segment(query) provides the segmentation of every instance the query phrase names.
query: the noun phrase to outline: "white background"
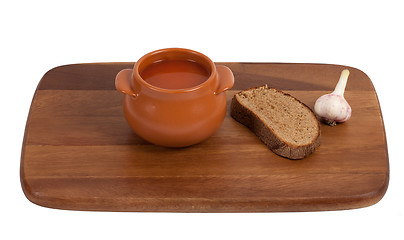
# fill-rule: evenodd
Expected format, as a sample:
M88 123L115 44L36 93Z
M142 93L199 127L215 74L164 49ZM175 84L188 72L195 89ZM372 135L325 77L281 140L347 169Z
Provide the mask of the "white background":
M0 239L230 239L369 239L404 239L402 228L404 224L403 163L401 151L403 131L402 103L404 40L403 34L404 8L399 1L386 0L382 1L343 0L335 1L256 1L252 0L236 1L175 1L110 1L20 1L2 1L0 5L0 76L1 82L0 107ZM23 194L19 180L20 153L27 115L36 86L45 72L52 68L63 64L93 62L133 62L149 51L167 47L183 47L201 51L215 61L287 62L340 64L359 68L369 76L376 88L383 114L388 144L391 174L389 187L385 196L379 203L370 207L355 210L307 213L204 214L166 213L114 213L55 210L37 206L28 201Z

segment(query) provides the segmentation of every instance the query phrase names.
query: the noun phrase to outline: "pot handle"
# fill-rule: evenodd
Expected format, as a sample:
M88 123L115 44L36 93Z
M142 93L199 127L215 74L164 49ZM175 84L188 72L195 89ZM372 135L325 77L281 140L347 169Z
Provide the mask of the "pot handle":
M217 95L223 92L232 88L234 84L234 76L231 70L227 66L221 65L217 65L216 67L218 75L218 85L215 91L215 95Z
M135 92L132 85L133 78L132 77L132 69L122 69L117 75L115 79L115 86L117 90L123 93L127 94L131 96L136 97L138 96L138 93Z

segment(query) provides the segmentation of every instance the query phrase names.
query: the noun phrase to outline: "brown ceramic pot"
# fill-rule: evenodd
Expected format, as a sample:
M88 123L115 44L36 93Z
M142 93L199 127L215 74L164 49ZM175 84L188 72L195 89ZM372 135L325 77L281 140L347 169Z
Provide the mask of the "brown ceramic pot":
M234 81L233 73L228 67L219 65L217 66L206 56L198 52L186 49L176 48L170 48L155 51L147 54L141 58L135 64L133 69L124 69L117 74L115 81L115 85L118 90L125 93L123 107L126 120L136 134L146 140L157 145L172 147L184 147L199 143L212 135L220 126L224 119L226 112L226 100L225 91L233 87ZM205 81L200 84L190 88L178 89L167 89L154 86L142 79L141 74L142 70L149 65L162 60L183 60L192 61L198 63L208 71L209 75Z

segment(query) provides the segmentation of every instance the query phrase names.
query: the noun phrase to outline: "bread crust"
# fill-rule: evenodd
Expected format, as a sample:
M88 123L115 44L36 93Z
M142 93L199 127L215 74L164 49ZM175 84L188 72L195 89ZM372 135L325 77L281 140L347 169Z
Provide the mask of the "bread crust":
M275 88L270 88L290 97L301 104L310 111L310 112L316 120L317 127L318 131L317 136L314 141L309 144L303 145L295 145L289 144L276 135L272 128L265 123L258 115L247 107L242 104L239 100L239 95L246 91L252 90L256 88L252 88L245 90L238 93L233 97L231 104L231 115L234 119L247 127L258 136L258 138L272 150L276 154L283 157L295 160L304 158L314 152L316 148L320 145L321 140L321 136L320 125L312 110L305 104L296 98Z

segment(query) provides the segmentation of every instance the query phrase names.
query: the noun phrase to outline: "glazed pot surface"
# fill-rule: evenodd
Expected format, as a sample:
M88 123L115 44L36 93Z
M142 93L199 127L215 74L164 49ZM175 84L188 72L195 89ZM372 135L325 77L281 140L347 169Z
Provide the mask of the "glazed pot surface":
M133 69L125 69L118 73L115 83L118 90L126 94L123 103L125 117L129 125L137 135L150 142L159 145L169 147L184 147L199 143L212 135L220 126L224 119L226 112L226 100L225 91L231 88L234 83L234 78L230 69L224 66L217 66L208 58L202 54L191 50L174 48L159 50L145 55L135 65ZM144 72L151 69L156 62L162 65L170 66L160 72L157 72L157 81L152 82ZM175 65L182 61L188 61L195 66L175 72L172 79L177 83L172 83L168 77L172 70L182 66ZM178 78L177 72L188 74L182 79ZM195 85L189 83L196 80L189 76L199 76ZM179 88L174 84L188 84L188 86ZM165 60L167 64L161 64ZM205 74L205 79L201 78ZM148 75L154 76L153 73Z

